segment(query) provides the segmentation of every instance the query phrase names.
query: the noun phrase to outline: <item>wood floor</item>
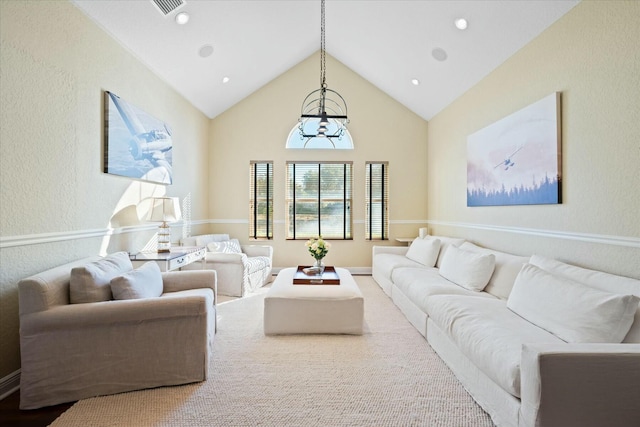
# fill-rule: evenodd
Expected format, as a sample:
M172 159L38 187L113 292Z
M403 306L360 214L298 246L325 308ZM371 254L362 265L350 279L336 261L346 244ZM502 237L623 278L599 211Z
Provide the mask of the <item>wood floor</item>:
M19 410L19 391L17 391L0 401L0 426L5 427L45 427L52 423L59 416L73 405L73 403L69 403L33 410Z

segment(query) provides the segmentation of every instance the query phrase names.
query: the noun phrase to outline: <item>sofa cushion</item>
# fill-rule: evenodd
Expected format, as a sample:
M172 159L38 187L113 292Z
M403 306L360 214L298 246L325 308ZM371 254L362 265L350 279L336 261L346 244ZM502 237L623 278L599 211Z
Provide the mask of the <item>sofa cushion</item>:
M392 273L392 280L396 288L401 292L417 306L427 314L427 300L434 295L462 295L495 298L494 296L484 292L477 292L469 290L451 282L441 276L436 268L423 268L402 267L394 269Z
M215 242L211 242L207 244L207 251L214 253L242 253L241 246L238 239L230 239L230 240Z
M72 268L70 276L70 285L69 290L71 303L89 303L94 302L107 301L112 299L112 294L110 286L110 282L112 278L133 268L127 252L119 252L109 255L99 260L77 267Z
M506 300L510 293L516 278L521 269L524 264L528 263L530 257L518 256L490 249L482 248L470 242L464 242L460 247L461 249L486 254L493 254L495 257L495 269L484 291L489 293L499 298Z
M159 267L156 262L151 261L145 263L138 268L121 275L113 278L110 282L110 286L114 299L119 300L150 298L162 296L163 290L163 284L162 275Z
M481 254L476 252L466 251L454 246L450 246L445 254L440 266L439 273L445 278L455 283L468 289L480 292L485 288L492 274L495 267L495 256L492 254Z
M531 264L522 267L507 303L508 308L532 323L552 333L565 341L572 343L621 343L628 332L633 321L633 317L638 307L639 298L632 295L623 295L606 292L595 289L561 276L551 274Z
M440 267L443 258L448 248L452 246L457 247L461 246L466 240L461 238L456 238L441 236L427 236L424 238L434 238L440 240L440 251L436 263L436 267Z
M628 294L640 297L640 280L587 269L568 264L538 255L532 255L530 263L537 266L550 273L559 275L586 285L603 291L621 294ZM628 343L640 343L640 305L635 314L633 323L623 342Z
M389 280L391 280L393 269L401 267L417 267L424 268L423 265L415 261L409 259L404 255L386 253L376 254L373 263L377 272L379 272L381 276Z
M434 267L436 261L440 250L440 240L435 238L426 238L422 239L418 238L413 240L406 254L406 257L427 267Z
M427 306L430 319L438 325L456 344L460 350L474 365L505 390L516 397L520 397L520 366L522 345L526 343L564 343L559 338L523 319L507 308L506 302L497 298L480 298L473 296L449 295L435 295L428 299Z

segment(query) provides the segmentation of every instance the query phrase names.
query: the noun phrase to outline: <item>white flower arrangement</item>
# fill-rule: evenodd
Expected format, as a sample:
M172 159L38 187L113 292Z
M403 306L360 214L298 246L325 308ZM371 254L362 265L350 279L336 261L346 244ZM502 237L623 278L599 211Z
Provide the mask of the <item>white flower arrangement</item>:
M312 238L308 240L305 244L309 252L314 259L319 260L323 259L327 254L331 245L328 241L323 240L322 236L318 236L317 238Z

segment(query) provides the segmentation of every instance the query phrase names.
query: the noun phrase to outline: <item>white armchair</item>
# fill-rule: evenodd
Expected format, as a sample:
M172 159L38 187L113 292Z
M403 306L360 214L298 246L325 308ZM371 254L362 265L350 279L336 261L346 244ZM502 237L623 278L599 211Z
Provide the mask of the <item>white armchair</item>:
M180 239L180 244L184 246L198 246L208 248L205 257L205 269L215 270L217 274L217 294L240 297L252 292L271 281L273 250L272 246L266 245L240 245L237 239L230 239L229 234L209 234ZM183 270L201 269L201 263L193 263L183 267Z

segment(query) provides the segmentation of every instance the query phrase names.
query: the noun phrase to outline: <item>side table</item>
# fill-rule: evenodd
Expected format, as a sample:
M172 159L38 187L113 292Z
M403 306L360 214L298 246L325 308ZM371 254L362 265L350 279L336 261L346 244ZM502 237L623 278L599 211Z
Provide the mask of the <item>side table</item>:
M206 251L206 247L189 247L180 246L170 249L170 252L151 252L143 251L136 254L130 254L130 259L135 269L147 261L155 261L159 266L162 272L175 270L197 261L202 261L204 269L204 263Z

